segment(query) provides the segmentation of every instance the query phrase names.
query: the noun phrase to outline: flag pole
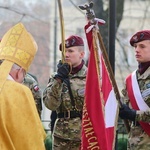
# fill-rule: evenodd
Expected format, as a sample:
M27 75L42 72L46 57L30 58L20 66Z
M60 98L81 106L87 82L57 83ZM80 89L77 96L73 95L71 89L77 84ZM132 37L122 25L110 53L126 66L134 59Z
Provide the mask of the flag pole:
M62 43L61 44L61 48L62 58L61 59L62 63L66 63L65 58L65 36L64 21L63 12L62 7L61 0L58 0L59 13L60 19L61 34L61 39ZM72 70L72 64L70 63L68 63L70 67L70 74Z
M108 58L108 57L104 44L102 40L102 38L100 34L100 32L96 33L98 34L98 38L100 43L101 50L103 55L104 61L108 71L110 79L112 83L116 97L116 98L118 101L120 105L121 107L122 105L121 98L118 88L116 81L114 77L114 75L111 67L110 62ZM130 128L128 120L124 120L126 119L123 120L127 131L129 134Z
M65 36L64 23L63 13L62 9L61 0L58 0L59 11L60 21L61 33L61 37L62 45L61 43L62 48L61 46L62 54L62 63L66 62L65 61Z
M121 98L117 85L116 81L114 77L114 73L113 73L112 69L107 53L103 42L102 37L98 29L97 31L97 35L100 45L99 45L101 49L104 60L104 62L107 68L109 75L109 77L112 83L112 87L113 86L116 97L117 100L121 108L122 105ZM98 22L95 17L94 10L92 9L93 5L93 2L90 2L89 5L85 4L84 6L79 6L80 9L85 10L86 10L86 15L89 22L90 20L91 25L95 25L97 29L98 28L99 30L98 26ZM130 128L128 120L123 120L127 131L128 134L130 130ZM99 55L98 52L97 55Z

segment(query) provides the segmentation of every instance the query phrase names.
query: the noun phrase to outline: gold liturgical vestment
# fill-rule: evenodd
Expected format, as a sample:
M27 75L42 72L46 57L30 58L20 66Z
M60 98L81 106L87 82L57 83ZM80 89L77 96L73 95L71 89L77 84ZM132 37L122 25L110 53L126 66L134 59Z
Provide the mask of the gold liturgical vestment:
M2 37L2 41L0 43L0 60L4 60L0 66L0 150L45 150L44 141L46 134L38 114L34 100L31 92L29 88L24 85L13 80L9 73L14 63L15 63L21 67L27 72L34 57L37 51L37 47L36 43L30 33L27 31L21 22L13 27Z
M11 80L7 80L4 85L3 88L3 92L0 93L0 150L45 150L44 146L45 132L41 123L38 115L33 97L31 91L25 86L16 82ZM36 128L34 125L36 122ZM16 91L15 93L12 91Z

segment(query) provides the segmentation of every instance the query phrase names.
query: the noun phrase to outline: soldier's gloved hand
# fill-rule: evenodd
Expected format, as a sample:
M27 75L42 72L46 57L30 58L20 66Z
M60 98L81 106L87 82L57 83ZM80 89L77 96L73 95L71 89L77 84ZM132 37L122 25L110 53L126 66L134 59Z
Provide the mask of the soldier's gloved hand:
M119 110L119 117L122 119L128 119L132 121L135 121L136 114L136 110L128 108L130 107L125 104L123 104L121 108Z
M62 83L65 79L68 78L68 76L70 72L70 67L68 63L64 63L63 65L60 61L59 64L57 66L58 67L57 74L55 75L55 78L61 79ZM61 63L61 64L60 63Z

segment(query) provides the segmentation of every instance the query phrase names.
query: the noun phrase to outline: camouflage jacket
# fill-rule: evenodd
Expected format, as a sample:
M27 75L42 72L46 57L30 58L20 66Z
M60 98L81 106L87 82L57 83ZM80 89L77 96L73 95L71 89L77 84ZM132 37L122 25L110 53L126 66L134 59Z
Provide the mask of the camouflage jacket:
M67 85L63 82L64 83L59 83L58 81L54 79L54 75L56 74L53 74L49 81L49 82L46 89L44 90L43 95L43 101L46 107L51 110L56 110L57 114L62 112L64 113L69 111L73 111L72 103L70 97ZM78 116L78 118L58 118L56 121L54 129L54 135L59 137L63 139L76 140L80 140L81 136L81 120ZM71 88L75 104L76 110L81 111L82 111L84 101L84 97L85 87L86 77L87 67L84 65L81 70L77 73L73 75L69 75L70 83Z
M38 113L41 119L41 115L42 107L41 98L42 94L41 93L41 89L39 88L38 81L32 76L34 75L32 75L28 73L27 73L24 79L23 84L27 86L31 91L33 95L37 109Z
M143 111L138 110L136 114L136 118L135 123L131 122L131 130L129 134L129 140L128 149L134 149L138 150L138 149L142 150L147 149L150 147L150 137L146 134L138 123L138 121L141 121L149 123L150 121L150 109ZM137 72L136 71L137 77L137 78L140 90L143 98L147 105L150 107L150 67L141 75ZM124 95L124 99L125 103L129 105L131 107L130 101L127 95L127 92L125 87L122 91L123 95Z

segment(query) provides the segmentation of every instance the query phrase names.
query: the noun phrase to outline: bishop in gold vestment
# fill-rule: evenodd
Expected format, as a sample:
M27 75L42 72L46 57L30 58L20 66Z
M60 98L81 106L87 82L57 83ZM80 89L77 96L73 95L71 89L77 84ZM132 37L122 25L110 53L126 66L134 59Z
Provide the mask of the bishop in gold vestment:
M9 30L2 38L0 45L0 59L2 62L0 65L0 150L45 150L44 141L46 135L38 114L34 100L30 89L21 83L22 82L26 72L27 72L34 57L37 51L37 47L36 43L30 33L27 31L22 23L18 23Z

